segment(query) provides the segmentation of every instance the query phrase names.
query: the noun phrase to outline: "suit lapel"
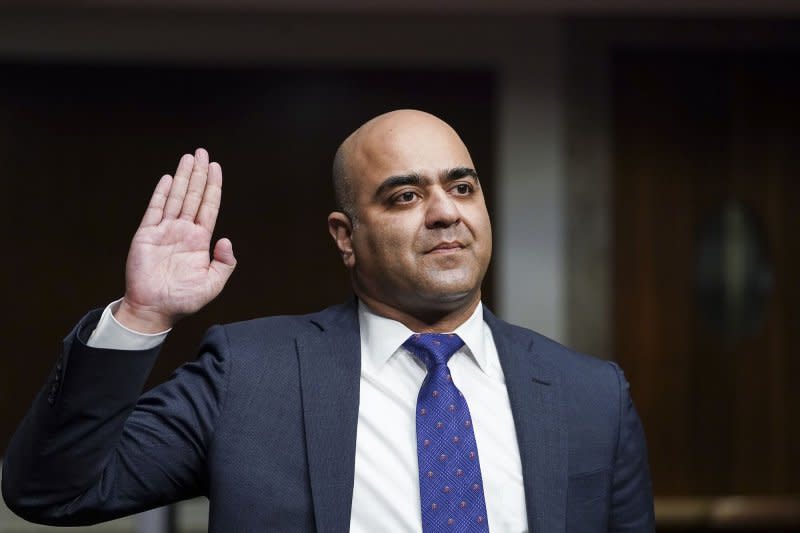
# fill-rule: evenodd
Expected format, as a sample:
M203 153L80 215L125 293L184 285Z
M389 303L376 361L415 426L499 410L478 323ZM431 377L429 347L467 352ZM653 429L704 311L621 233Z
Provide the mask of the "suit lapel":
M297 342L310 482L317 529L320 533L345 531L349 530L353 488L360 379L360 339L355 300L350 303L321 312L312 321L313 334L298 337Z
M567 476L567 432L564 418L559 375L554 369L550 368L537 352L532 333L499 320L486 309L484 317L491 329L505 376L521 457L529 528L532 533L556 533L565 531Z

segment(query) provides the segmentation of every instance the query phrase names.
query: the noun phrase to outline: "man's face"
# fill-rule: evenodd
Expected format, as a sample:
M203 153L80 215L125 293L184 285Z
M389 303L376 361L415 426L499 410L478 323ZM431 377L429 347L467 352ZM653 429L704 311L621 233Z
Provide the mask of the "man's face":
M360 296L416 316L451 310L477 301L480 297L480 285L489 263L492 243L490 222L481 188L469 153L456 133L445 124L432 116L411 112L399 112L399 116L392 116L364 129L352 150L350 162L355 221L351 233L352 258L344 261L351 270L356 293Z

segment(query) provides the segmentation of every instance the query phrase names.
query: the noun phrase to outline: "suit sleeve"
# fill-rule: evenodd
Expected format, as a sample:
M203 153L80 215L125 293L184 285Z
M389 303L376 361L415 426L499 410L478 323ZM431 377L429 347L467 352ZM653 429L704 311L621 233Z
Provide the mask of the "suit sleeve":
M620 409L618 439L613 470L611 504L608 532L619 533L642 533L653 532L655 528L654 519L652 486L649 469L645 437L642 425L633 403L630 393L630 386L618 365L611 363L615 367L620 388Z
M2 493L9 508L26 520L49 525L84 525L112 519L206 493L207 481L206 459L218 415L223 405L227 383L227 341L223 327L212 328L205 338L198 359L180 367L168 381L140 396L143 387L158 354L158 347L140 352L91 348L84 342L98 320L99 311L86 316L63 342L63 350L48 383L38 396L10 442L4 462Z

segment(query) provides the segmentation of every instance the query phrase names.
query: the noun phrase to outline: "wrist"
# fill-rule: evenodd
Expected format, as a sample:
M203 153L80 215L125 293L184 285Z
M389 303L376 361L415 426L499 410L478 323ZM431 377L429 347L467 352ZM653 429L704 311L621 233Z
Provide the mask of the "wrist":
M170 330L176 321L175 319L146 306L139 305L130 301L127 297L123 297L116 309L113 310L113 317L122 326L132 331L144 334L155 334L164 332Z

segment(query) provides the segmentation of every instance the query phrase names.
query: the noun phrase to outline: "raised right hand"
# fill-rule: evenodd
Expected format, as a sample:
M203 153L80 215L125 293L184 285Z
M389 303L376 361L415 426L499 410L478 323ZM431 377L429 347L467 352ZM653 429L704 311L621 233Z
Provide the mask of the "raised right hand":
M236 266L231 243L229 239L219 239L213 249L213 260L209 253L211 240L221 201L222 172L219 163L209 163L208 153L200 147L194 155L186 154L181 158L174 176L164 175L156 186L144 216L131 244L126 265L126 293L114 316L125 327L143 333L154 333L168 329L183 316L196 312L219 294Z

